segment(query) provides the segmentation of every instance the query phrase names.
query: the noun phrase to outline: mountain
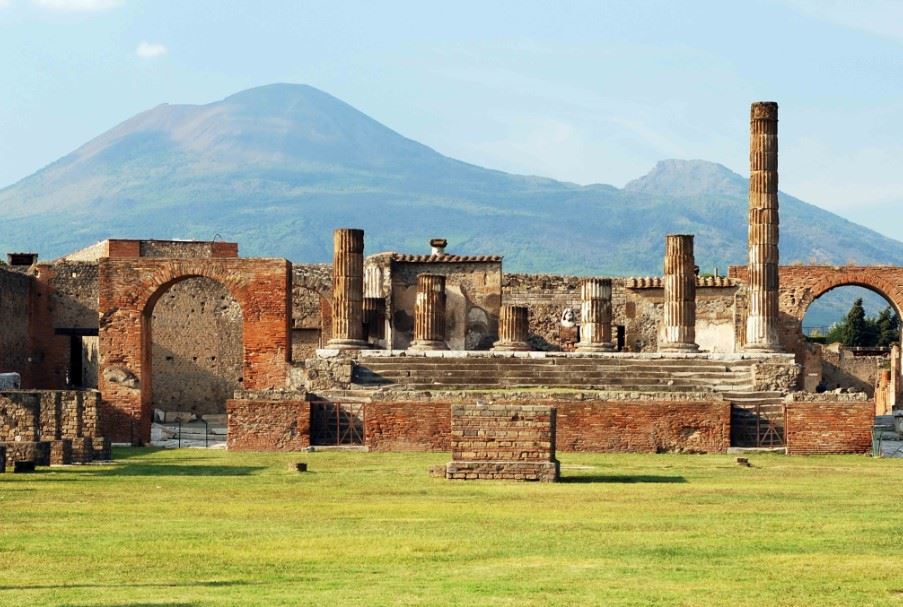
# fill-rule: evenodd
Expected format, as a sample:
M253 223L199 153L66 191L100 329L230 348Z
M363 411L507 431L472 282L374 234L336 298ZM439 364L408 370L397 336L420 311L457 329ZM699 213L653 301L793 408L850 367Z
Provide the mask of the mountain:
M722 166L704 161L669 160L658 163L650 173L620 189L607 185L584 186L486 169L449 158L388 128L341 101L310 86L277 84L247 90L207 105L161 105L129 119L52 164L0 192L4 220L0 225L0 250L37 250L45 260L109 237L228 239L238 241L244 256L281 256L298 261L323 262L331 259L331 229L344 225L367 230L367 251L425 251L429 237L448 237L451 252L505 255L505 270L567 273L660 274L665 233L695 233L698 264L705 270L746 261L747 180ZM781 194L781 262L903 263L903 245L788 195Z

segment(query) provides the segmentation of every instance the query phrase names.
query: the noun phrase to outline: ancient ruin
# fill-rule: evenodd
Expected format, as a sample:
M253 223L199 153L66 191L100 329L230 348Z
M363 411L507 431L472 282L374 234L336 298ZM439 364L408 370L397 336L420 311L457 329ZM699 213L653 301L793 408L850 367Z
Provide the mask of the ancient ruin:
M31 253L16 253L0 274L0 454L7 462L62 463L109 457L110 442L134 444L187 440L249 450L296 450L319 445L346 445L374 450L441 450L457 454L444 473L450 478L489 477L552 480L557 451L723 452L732 447L774 447L793 453L868 452L875 411L890 411L900 397L900 349L896 348L890 362L812 350L800 329L803 316L814 299L839 285L859 285L874 289L903 310L903 267L778 266L777 104L753 103L750 150L749 265L730 268L728 276L700 276L694 262L694 236L668 236L662 277L583 277L503 273L501 256L449 253L446 239L431 239L428 253L384 252L366 256L362 229L335 229L333 266L239 257L237 243L109 239L48 263ZM856 380L857 393L815 391L840 368Z

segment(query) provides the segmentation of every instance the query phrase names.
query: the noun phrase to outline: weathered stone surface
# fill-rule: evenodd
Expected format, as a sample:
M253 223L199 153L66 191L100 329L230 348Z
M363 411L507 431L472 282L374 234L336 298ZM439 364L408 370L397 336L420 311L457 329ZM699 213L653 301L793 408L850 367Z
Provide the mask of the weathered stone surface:
M364 404L364 437L365 443L370 451L447 451L451 450L450 433L450 402L375 401Z
M93 459L94 450L93 447L93 439L88 437L71 438L72 446L71 450L72 458L72 463L79 464L85 464L90 463Z
M575 349L579 352L596 352L613 351L612 334L612 283L610 279L589 278L582 281L581 286L581 313L580 340Z
M12 466L17 462L33 462L38 466L49 466L51 461L50 457L51 443L47 441L18 441L18 442L5 442L6 454L6 466Z
M659 345L659 350L667 352L694 352L698 350L695 338L696 312L696 289L695 260L692 235L677 235L673 234L666 237L666 252L664 262L664 288L663 341Z
M310 428L311 404L308 400L298 399L296 394L293 400L256 400L234 399L227 402L228 420L228 430L227 449L239 451L298 451L310 446Z
M493 344L492 350L501 352L512 351L527 351L531 349L530 345L527 341L529 330L529 309L525 306L502 305L500 310L499 323L499 340Z
M50 465L67 465L72 463L72 439L62 439L50 441Z
M745 347L750 350L767 351L777 351L781 349L779 331L779 271L778 144L778 104L773 102L752 103L750 123L749 239L748 290L748 308Z
M445 329L446 325L445 316L446 307L445 276L430 274L422 274L418 277L414 324L414 338L409 348L416 351L448 349L445 339Z
M363 266L364 230L343 228L334 230L332 321L332 338L328 343L328 347L343 349L358 349L366 346L363 333Z
M451 438L452 460L446 468L446 478L460 480L504 479L509 480L528 480L550 482L558 481L559 469L555 454L555 408L538 405L451 405Z

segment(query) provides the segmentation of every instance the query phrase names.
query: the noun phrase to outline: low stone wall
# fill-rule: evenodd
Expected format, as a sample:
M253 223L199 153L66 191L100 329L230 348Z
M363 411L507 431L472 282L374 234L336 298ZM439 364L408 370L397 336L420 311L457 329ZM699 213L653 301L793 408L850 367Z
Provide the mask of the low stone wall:
M0 442L33 442L39 440L40 434L40 396L36 393L21 391L0 392Z
M834 454L847 453L868 453L871 449L871 432L874 422L874 401L860 401L787 402L785 409L785 441L788 455Z
M93 459L94 450L93 447L93 439L88 437L71 438L72 445L71 449L72 463L83 464L90 463Z
M293 399L270 399L266 400L244 399L234 399L227 401L228 436L227 449L239 451L298 451L310 446L310 429L311 407L310 402L302 397Z
M51 443L46 441L22 441L18 442L9 442L5 443L6 455L6 466L13 467L16 462L23 461L31 461L40 466L49 466L51 462Z
M364 405L365 443L371 451L447 451L451 449L450 402L403 402L372 402Z
M553 402L558 411L557 434L559 451L617 452L677 452L696 453L725 452L730 445L730 403L720 401L696 402L676 401L587 401L583 402Z
M50 441L50 465L66 465L72 463L72 439L62 439Z
M464 480L500 479L554 482L559 478L559 465L555 457L556 412L552 407L533 405L451 405L451 437L452 461L446 466L445 477L449 479Z

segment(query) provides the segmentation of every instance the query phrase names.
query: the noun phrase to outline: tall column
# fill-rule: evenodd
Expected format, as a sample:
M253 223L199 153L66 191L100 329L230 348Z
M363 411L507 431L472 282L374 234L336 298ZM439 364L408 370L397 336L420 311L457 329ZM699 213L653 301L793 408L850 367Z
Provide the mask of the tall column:
M363 266L364 234L363 230L342 228L334 231L332 322L332 337L327 344L328 348L349 349L367 348L367 343L363 338Z
M579 352L597 352L614 351L612 340L612 284L610 279L589 278L583 280L581 284L581 315L580 340L575 349Z
M529 309L525 306L502 305L500 310L499 325L499 340L493 343L492 351L526 351L531 349L527 340L529 332Z
M693 245L694 235L667 235L666 240L666 252L664 260L664 340L659 346L659 351L674 352L696 352L699 346L695 343L695 324L696 308L695 295L696 281Z
M414 350L444 350L448 349L445 339L445 310L446 306L445 277L440 275L420 274L417 281L417 291L415 307L415 315L414 338L410 347Z
M778 192L778 105L774 102L756 102L751 105L750 136L749 222L748 231L748 310L745 349L759 351L780 351L779 327L779 215Z

